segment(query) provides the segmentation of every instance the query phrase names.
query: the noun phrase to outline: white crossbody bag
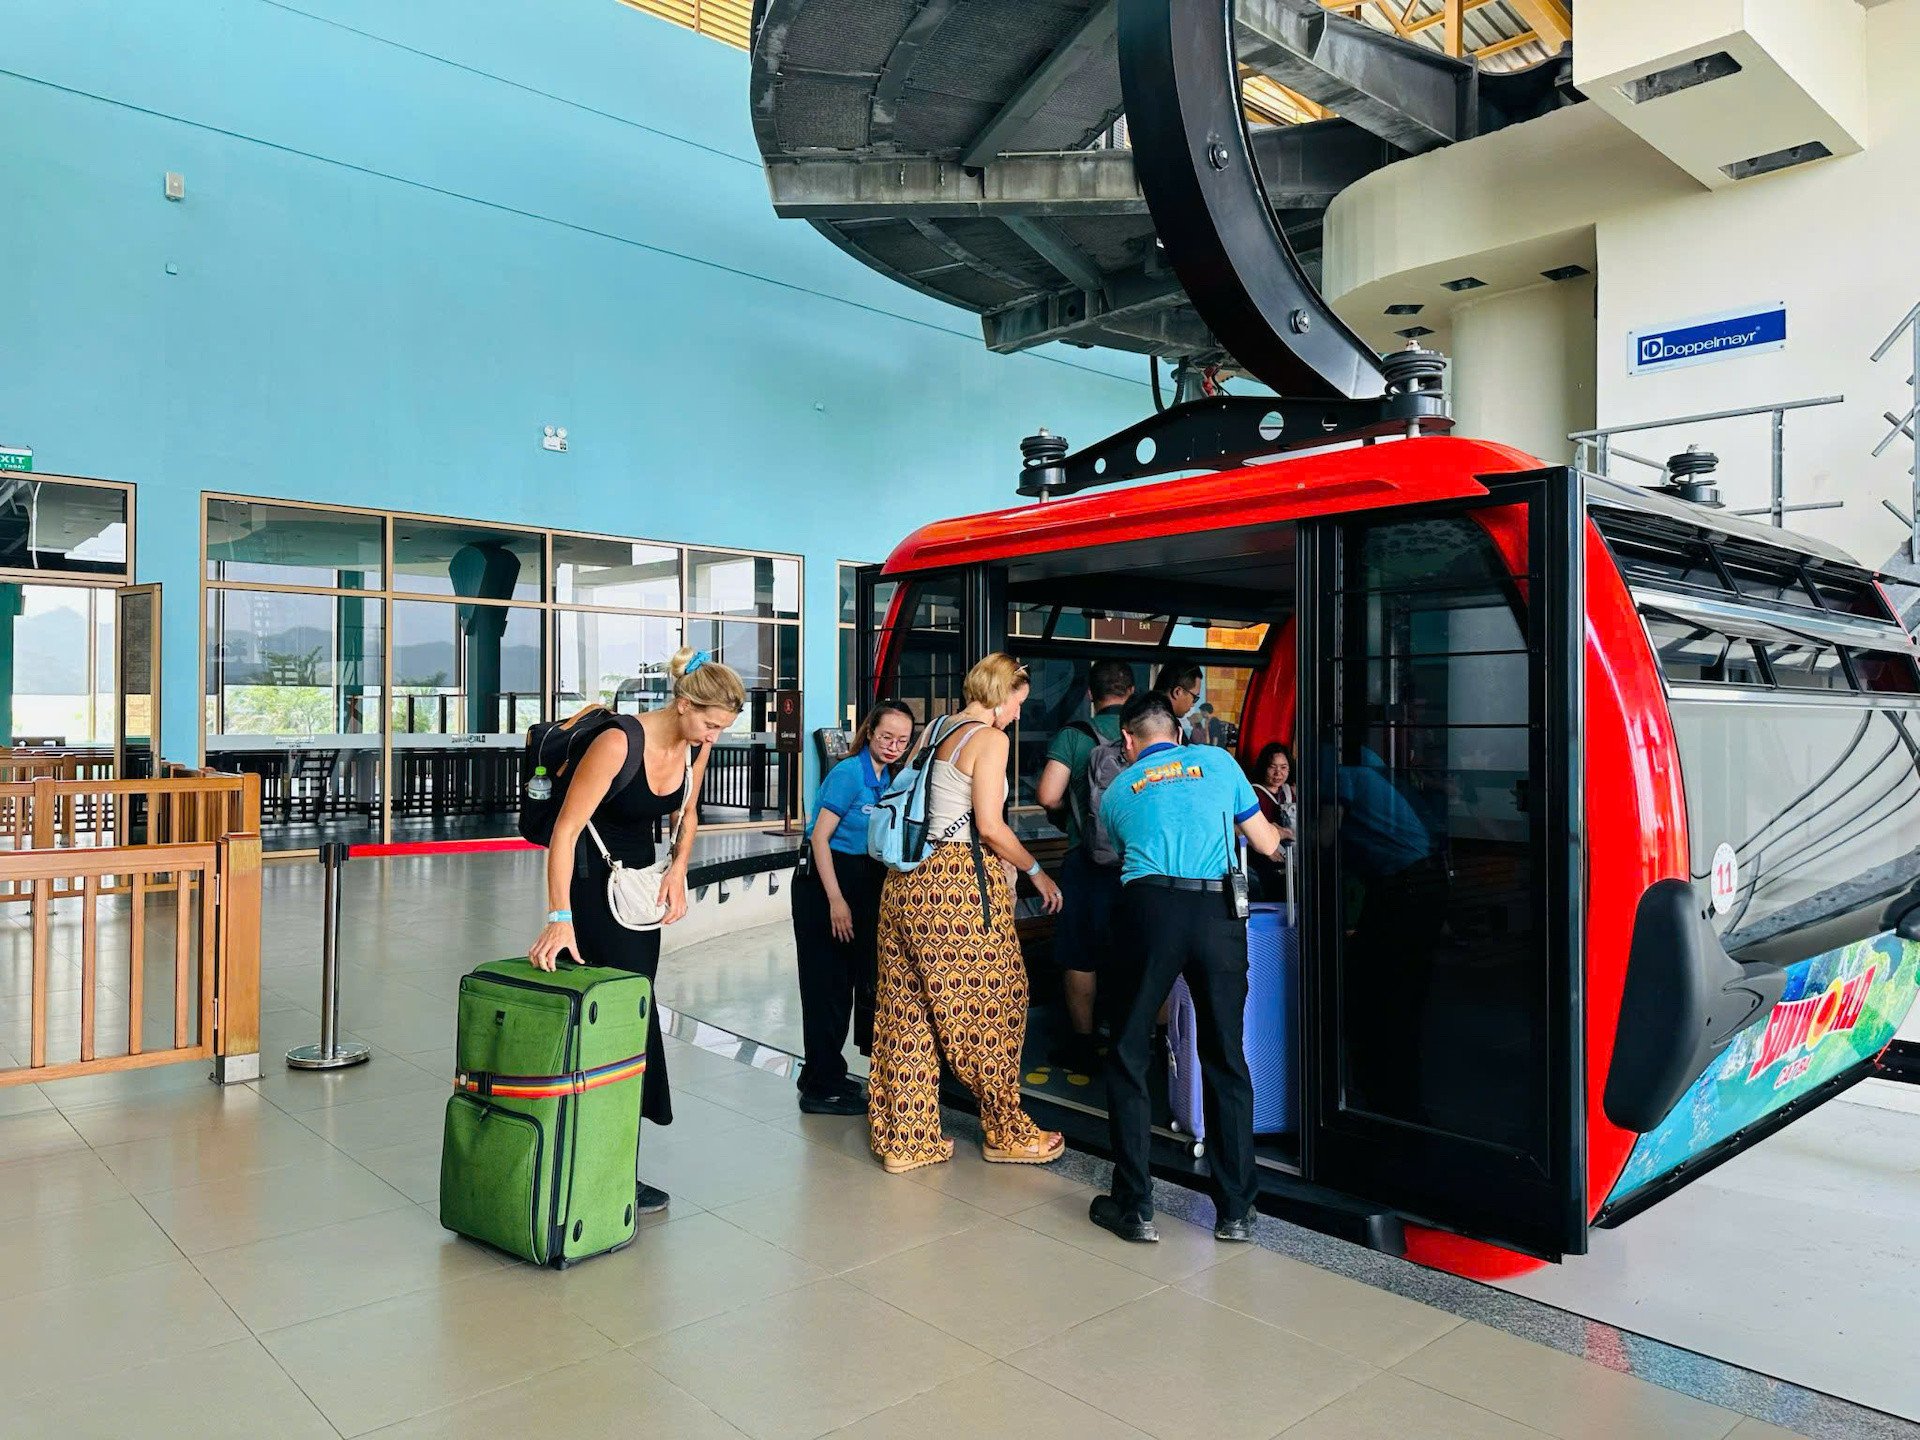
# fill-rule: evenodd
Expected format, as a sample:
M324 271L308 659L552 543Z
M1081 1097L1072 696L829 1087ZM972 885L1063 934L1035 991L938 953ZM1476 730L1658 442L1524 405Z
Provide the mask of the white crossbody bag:
M665 855L649 866L631 869L611 855L591 821L585 827L609 868L607 895L610 910L615 921L624 928L641 932L661 929L667 909L664 883L674 855L683 819L694 802L692 749L689 745L683 788L686 796L675 816ZM637 779L645 781L645 769L643 760Z

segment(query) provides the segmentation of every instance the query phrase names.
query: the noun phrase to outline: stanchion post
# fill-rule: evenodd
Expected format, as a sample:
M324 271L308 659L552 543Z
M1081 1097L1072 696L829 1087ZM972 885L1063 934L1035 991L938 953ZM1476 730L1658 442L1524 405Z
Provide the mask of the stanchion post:
M291 1049L286 1057L289 1068L313 1070L337 1069L366 1062L370 1057L369 1047L361 1043L339 1043L339 1004L338 943L342 901L341 870L348 857L348 846L342 842L324 842L319 848L318 858L323 871L321 1034L320 1043Z

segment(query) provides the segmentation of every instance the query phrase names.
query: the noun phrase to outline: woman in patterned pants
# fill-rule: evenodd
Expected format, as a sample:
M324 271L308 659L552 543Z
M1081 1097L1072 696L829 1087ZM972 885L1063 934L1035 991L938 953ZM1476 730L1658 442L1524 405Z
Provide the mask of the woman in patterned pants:
M1018 714L1028 691L1027 673L1005 654L991 654L974 667L964 682L965 710L930 727L922 742L934 748L928 779L928 856L913 872L887 874L882 893L878 938L879 974L869 1093L870 1146L892 1174L948 1160L954 1144L942 1135L938 1092L941 1056L978 1099L985 1137L984 1158L995 1163L1045 1164L1059 1157L1065 1147L1058 1132L1042 1132L1021 1108L1019 1090L1029 988L1013 920L1013 877L1017 869L1032 877L1050 914L1060 910L1061 892L1005 824L1007 726Z

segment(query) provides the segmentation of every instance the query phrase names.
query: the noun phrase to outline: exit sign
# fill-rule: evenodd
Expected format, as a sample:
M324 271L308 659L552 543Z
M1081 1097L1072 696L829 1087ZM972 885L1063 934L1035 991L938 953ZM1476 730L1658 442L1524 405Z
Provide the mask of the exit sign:
M31 472L33 468L33 453L30 448L24 447L0 446L0 472Z

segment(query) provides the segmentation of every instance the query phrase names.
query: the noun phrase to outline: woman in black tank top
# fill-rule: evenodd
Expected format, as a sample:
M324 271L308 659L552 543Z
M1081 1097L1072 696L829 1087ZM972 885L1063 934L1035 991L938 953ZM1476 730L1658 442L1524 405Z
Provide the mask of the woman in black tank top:
M665 706L610 728L591 742L567 790L547 853L547 923L528 952L533 965L551 972L563 961L622 969L655 980L660 956L660 931L634 931L617 923L606 898L609 867L598 846L583 838L589 820L609 854L628 867L645 867L657 861L656 835L684 806L690 788L698 796L714 741L731 725L746 702L743 684L736 672L699 652L683 648L670 663L674 694ZM646 1073L642 1091L642 1122L671 1124L671 1099L656 1000L648 1028ZM687 909L687 874L698 809L697 803L685 810L665 884L667 925L680 920ZM667 1194L636 1179L636 1211L644 1215L666 1209ZM634 743L643 746L643 760L624 789L610 793Z

